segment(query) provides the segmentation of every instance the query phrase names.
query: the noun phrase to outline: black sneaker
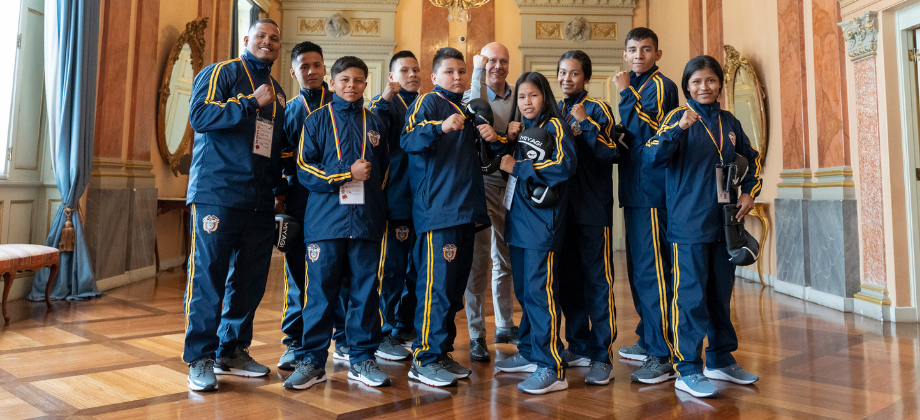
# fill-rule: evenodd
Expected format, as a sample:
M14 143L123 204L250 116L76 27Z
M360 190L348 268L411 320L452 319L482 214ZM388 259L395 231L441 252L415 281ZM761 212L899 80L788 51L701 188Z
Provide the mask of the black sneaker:
M238 348L234 350L233 356L228 358L218 358L213 370L215 374L230 374L238 376L253 377L265 376L270 372L269 368L255 361L248 353L248 348Z
M481 338L472 339L470 342L470 348L469 350L471 359L476 361L485 362L489 362L491 357L485 339L480 337Z
M506 343L516 345L520 344L520 341L518 331L518 326L514 326L510 328L497 328L495 333L494 342L497 343Z
M439 362L445 370L449 372L459 379L467 378L472 372L471 370L461 365L455 361L450 353L444 353L441 358Z

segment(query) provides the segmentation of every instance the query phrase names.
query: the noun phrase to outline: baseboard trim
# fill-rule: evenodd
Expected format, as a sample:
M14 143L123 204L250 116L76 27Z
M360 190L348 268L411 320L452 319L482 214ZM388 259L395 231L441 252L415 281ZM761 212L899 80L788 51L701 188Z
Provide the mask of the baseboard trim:
M150 266L129 271L117 276L99 280L97 280L97 288L101 291L105 291L109 290L143 280L151 278L156 276L156 269L154 264Z
M182 255L176 257L168 259L162 260L160 262L160 269L161 271L173 268L182 266L186 262L187 258L186 256L180 256Z

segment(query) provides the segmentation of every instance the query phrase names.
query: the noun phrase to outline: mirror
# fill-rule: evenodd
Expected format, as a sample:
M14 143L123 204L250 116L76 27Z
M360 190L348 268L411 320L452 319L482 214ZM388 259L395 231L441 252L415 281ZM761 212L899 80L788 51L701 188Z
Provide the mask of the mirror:
M760 153L761 162L765 162L768 140L765 98L765 91L753 67L747 59L741 56L735 48L729 45L724 45L725 55L725 88L727 109L738 118L753 147Z
M189 113L194 77L202 69L204 43L203 32L207 24L208 18L201 18L186 24L185 30L180 36L171 50L166 63L159 93L157 137L160 153L165 162L169 165L175 176L188 173L187 166L181 164L183 157L189 154L194 134L189 122Z

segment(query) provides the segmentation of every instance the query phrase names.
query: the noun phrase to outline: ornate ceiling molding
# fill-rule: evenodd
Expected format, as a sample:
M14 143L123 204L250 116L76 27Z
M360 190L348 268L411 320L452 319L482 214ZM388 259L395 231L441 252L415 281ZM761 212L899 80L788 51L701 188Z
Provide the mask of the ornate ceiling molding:
M631 14L636 5L636 0L515 0L522 12L528 12L565 9L592 9L598 12L606 11L609 12L620 12L619 14L627 13Z
M851 60L855 62L876 55L878 48L878 29L877 12L866 12L861 15L851 20L837 23L842 29L846 40L848 44L847 52Z

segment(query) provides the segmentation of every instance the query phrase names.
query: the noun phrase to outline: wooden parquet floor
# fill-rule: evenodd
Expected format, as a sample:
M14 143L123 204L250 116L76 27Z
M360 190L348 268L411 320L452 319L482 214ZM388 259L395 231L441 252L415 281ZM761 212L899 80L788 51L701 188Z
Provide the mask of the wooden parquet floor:
M917 324L890 324L842 313L783 295L750 282L736 281L733 318L741 344L735 355L741 365L762 377L758 383L747 387L718 382L719 398L701 400L674 391L674 381L656 385L630 383L629 376L640 364L620 359L614 366L616 379L607 387L588 387L583 383L586 367L568 370L569 390L542 396L521 394L515 387L527 374L496 373L492 364L469 361L465 315L459 314L456 359L474 372L456 387L437 389L407 379L408 362L379 361L394 383L391 387L371 388L347 379L347 364L328 362L329 382L298 393L281 388L283 373L273 367L282 352L280 322L283 293L280 256L275 256L266 295L255 317L255 339L250 350L254 358L273 368L266 378L219 377L221 389L215 393L189 393L185 383L188 368L182 361L184 272L174 270L110 292L103 298L79 302L56 302L53 312L46 314L44 303L11 302L12 324L0 330L0 420L62 418L107 419L360 419L459 418L464 420L512 418L611 419L720 418L770 419L774 418L895 419L918 417L920 380ZM618 253L616 280L619 336L616 346L632 345L637 320L625 278L624 256ZM514 346L490 344L494 361L513 355ZM490 338L494 328L491 305L487 305Z

